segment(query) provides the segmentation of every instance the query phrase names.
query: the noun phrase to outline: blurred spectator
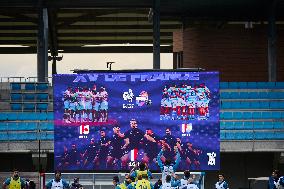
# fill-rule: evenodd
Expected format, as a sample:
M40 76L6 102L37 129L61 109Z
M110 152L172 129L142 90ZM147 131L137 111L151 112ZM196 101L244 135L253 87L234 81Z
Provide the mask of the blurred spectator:
M71 185L71 189L83 189L83 187L79 182L79 178L77 177L78 178L74 178L74 181Z
M21 177L20 179L18 170L14 169L12 177L6 179L4 183L3 184L2 188L5 189L7 189L7 185L9 189L24 189L25 187L25 182Z
M278 170L274 170L269 178L268 185L268 189L277 189L284 188L284 179L283 175L281 178L280 173L280 171Z
M69 185L65 180L61 179L61 172L59 171L55 171L55 179L50 180L46 185L46 189L66 189L71 187Z

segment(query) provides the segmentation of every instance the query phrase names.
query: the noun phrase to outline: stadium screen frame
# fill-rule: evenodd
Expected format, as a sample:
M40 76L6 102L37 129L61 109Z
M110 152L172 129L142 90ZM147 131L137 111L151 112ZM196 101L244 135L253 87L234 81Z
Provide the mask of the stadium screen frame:
M164 163L166 159L171 159L174 165L178 160L176 151L180 151L180 160L177 171L189 170L193 171L220 170L220 145L219 96L219 71L194 72L186 69L181 70L139 70L95 71L72 74L53 74L54 98L54 169L66 172L118 172L129 171L138 162L142 159L148 163L149 169L154 172L160 172L160 167L157 163L157 156L163 147L163 155L158 159ZM141 138L143 133L143 139L138 142L133 137ZM90 104L88 99L90 95L94 102ZM119 146L124 149L118 151ZM95 105L101 103L99 108ZM165 134L170 130L170 135ZM188 99L181 102L180 99ZM108 136L101 138L104 134ZM127 140L129 144L125 147ZM94 145L91 140L94 140Z

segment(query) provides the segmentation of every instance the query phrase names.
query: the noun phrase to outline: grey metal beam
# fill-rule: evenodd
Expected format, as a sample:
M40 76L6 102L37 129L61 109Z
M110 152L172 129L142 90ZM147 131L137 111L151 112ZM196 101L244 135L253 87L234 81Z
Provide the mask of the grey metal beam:
M153 3L154 3L153 8L153 68L156 69L160 69L160 0L154 0Z
M140 29L151 29L153 28L152 25L144 25L136 24L128 25L125 24L121 25L116 25L115 27L112 25L79 25L61 26L57 28L61 30L63 29L67 29L69 30L76 29L103 29L110 30L115 28L116 29L127 29L131 30ZM38 26L34 25L14 25L4 26L0 25L0 30L37 30L38 28ZM180 24L162 24L160 27L160 29L174 29L181 28L182 25Z
M56 63L57 59L56 58L58 55L58 42L57 35L58 37L57 24L57 11L55 9L51 9L51 7L48 11L49 25L50 43L50 51L52 58L52 74L56 74L57 73L56 68Z
M272 0L270 6L269 5L268 18L268 75L268 79L270 82L274 82L277 81L277 69L276 52L277 48L276 43L276 32L275 15L277 0Z
M47 8L40 8L39 13L39 26L38 31L37 50L37 74L38 80L39 82L43 82L47 80L48 74L48 13Z
M57 47L61 50L63 50L62 53L152 53L153 47L151 46L119 46L121 47L114 46L106 47L108 46L100 47L82 47L78 46L66 47L59 47L61 46ZM38 51L36 47L0 47L0 54L34 54ZM161 53L172 53L172 46L161 46Z

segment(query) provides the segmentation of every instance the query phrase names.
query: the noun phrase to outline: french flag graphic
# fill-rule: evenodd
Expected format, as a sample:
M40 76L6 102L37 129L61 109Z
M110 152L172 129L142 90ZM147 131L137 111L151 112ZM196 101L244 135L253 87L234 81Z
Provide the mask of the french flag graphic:
M138 156L138 149L134 149L132 150L131 151L131 159L130 157L131 161L136 161Z
M190 133L190 132L192 129L192 124L191 123L189 124L182 124L182 133Z

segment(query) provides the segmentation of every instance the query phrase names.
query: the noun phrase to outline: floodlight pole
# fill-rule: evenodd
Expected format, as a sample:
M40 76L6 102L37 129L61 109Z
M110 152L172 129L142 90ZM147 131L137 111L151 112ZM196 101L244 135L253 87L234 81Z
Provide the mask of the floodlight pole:
M153 6L153 68L156 69L160 69L160 0L154 0L153 3L154 3Z

